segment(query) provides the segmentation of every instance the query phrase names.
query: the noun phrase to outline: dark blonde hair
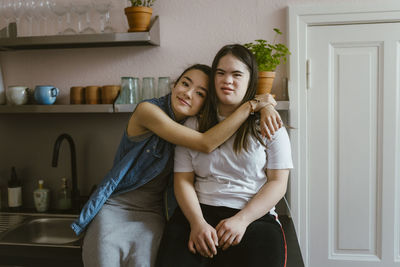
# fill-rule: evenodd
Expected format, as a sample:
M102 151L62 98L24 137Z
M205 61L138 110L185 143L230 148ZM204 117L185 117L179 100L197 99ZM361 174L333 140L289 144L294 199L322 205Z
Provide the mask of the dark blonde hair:
M254 98L256 94L258 75L258 70L256 61L254 56L245 46L238 44L233 44L231 45L227 45L221 48L214 58L211 69L211 77L209 81L209 92L203 110L202 115L199 120L199 131L204 132L211 128L218 123L217 111L218 101L219 101L216 93L215 82L215 76L220 59L229 54L236 58L246 65L249 71L250 75L248 87L246 93L241 102L241 104ZM250 134L255 137L265 146L264 142L257 131L256 124L256 116L250 116L240 127L237 131L234 143L234 151L239 154L243 148L246 152L248 148L248 135Z

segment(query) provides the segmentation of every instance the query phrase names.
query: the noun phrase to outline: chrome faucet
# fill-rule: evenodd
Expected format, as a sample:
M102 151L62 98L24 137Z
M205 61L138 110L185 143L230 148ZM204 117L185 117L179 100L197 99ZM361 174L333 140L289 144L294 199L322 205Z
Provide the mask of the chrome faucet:
M72 202L72 208L78 210L80 209L80 204L79 202L80 198L77 181L76 157L76 153L75 146L74 142L71 136L65 133L62 133L57 139L54 145L52 163L52 167L57 167L58 163L58 158L60 146L63 140L65 139L68 141L70 149L71 157L71 166L72 186L71 194Z

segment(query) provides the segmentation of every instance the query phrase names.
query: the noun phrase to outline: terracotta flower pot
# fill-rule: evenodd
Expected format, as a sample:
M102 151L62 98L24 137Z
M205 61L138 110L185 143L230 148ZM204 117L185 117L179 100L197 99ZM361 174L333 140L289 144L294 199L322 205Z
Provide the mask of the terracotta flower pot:
M127 7L124 9L126 14L129 26L129 28L128 32L139 32L148 31L152 14L152 8L148 7L139 6L135 7Z
M273 83L275 76L275 72L264 71L260 71L258 77L258 83L257 90L257 94L263 94L270 93L273 85Z

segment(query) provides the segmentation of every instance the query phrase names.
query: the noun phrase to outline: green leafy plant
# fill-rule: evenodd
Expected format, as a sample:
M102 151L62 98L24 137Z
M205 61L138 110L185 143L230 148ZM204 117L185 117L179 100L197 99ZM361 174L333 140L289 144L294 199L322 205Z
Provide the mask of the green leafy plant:
M136 6L152 7L155 1L156 0L130 0L131 3L133 7Z
M250 50L255 56L258 66L259 71L274 71L281 62L285 64L287 60L287 55L291 55L289 49L283 44L279 43L275 43L277 36L283 34L280 30L274 27L275 35L273 43L268 43L268 41L261 39L256 40L253 42L244 44L244 46Z

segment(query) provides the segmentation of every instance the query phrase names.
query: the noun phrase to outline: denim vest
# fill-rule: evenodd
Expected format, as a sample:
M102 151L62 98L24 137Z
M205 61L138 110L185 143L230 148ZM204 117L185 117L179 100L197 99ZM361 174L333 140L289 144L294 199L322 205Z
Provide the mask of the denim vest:
M114 160L113 167L106 175L101 183L92 194L87 202L84 206L79 216L71 226L77 235L84 231L87 226L100 210L108 198L112 195L120 194L140 187L159 175L165 168L168 168L168 172L172 173L173 166L167 164L174 153L174 145L154 134L143 140L136 142L130 140L125 130ZM170 117L175 120L171 105L170 93L169 95L156 99L144 100L156 105L162 109ZM164 201L173 200L169 194ZM171 212L168 206L166 212ZM170 195L171 188L167 189ZM171 201L171 206L176 204ZM169 187L171 187L171 181L169 181Z

